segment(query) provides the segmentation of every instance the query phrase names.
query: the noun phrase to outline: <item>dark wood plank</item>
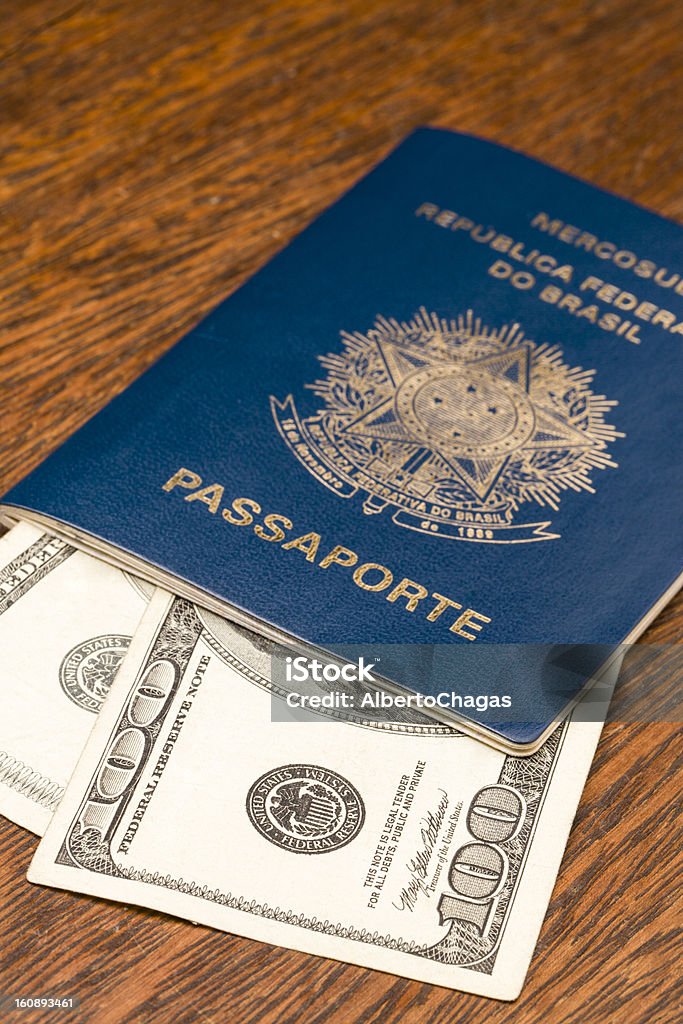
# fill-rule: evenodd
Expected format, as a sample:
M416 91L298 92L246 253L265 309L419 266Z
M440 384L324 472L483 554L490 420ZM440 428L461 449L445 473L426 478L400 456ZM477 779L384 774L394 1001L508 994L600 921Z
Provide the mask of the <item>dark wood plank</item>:
M427 122L478 133L528 152L675 218L683 215L680 99L683 74L678 7L669 0L573 0L543 6L527 0L463 0L457 5L434 0L350 0L346 3L249 0L50 2L5 3L0 63L2 326L0 338L2 490L13 484L349 185L414 125ZM9 823L0 821L0 896L3 910L0 991L75 994L83 1001L78 1018L100 1024L191 1022L378 1024L517 1022L667 1024L677 1019L675 891L682 843L674 796L681 741L678 725L637 720L638 675L627 679L599 748L524 993L512 1011L508 1006L208 931L147 912L26 885L23 877L36 840ZM683 601L677 600L660 617L645 639L665 645L680 638ZM33 1013L21 1019L62 1019Z

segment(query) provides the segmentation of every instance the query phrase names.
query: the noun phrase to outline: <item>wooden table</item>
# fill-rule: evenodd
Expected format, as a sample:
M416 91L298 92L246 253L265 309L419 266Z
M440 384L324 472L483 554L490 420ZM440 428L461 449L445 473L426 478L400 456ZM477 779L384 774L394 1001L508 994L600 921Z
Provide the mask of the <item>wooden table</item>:
M418 0L268 3L263 0L82 0L4 0L0 79L2 243L2 490L12 484L136 376L418 123L455 127L505 142L673 217L683 217L680 100L683 63L672 0L535 3L530 0ZM400 1024L427 1022L544 1024L677 1021L675 888L682 844L672 781L681 735L676 724L627 724L618 720L605 729L523 995L513 1007L237 938L135 909L29 886L23 877L37 840L6 821L0 821L2 928L0 992L77 995L83 1007L78 1014L17 1014L16 1020L82 1020L98 1024L182 1022ZM677 600L661 615L645 639L664 642L680 636L683 601Z

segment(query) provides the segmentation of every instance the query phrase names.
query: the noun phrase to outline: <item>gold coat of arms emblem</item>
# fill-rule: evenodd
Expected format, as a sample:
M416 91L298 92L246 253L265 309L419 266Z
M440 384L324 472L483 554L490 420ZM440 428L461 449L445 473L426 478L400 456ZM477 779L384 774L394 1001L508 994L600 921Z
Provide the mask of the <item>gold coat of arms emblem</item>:
M560 347L528 340L518 324L487 326L471 311L450 320L421 309L413 319L401 322L380 316L368 332L342 333L342 351L318 357L326 375L309 386L322 402L317 414L301 419L291 394L282 401L271 397L272 411L280 434L300 463L325 486L347 500L362 494L362 511L369 516L389 512L397 525L440 537L479 543L517 543L555 539L560 535L549 531L553 520L523 521L526 507L557 511L564 491L594 493L593 473L616 465L608 448L620 434L606 419L615 402L591 390L596 371L566 365Z

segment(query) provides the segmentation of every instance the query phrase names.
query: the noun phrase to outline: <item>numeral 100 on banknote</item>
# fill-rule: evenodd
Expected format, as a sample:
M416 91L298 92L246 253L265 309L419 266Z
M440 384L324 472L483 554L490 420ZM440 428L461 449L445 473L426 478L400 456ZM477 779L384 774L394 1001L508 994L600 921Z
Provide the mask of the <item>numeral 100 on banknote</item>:
M480 934L484 933L498 896L508 880L510 866L508 857L498 844L512 840L521 830L526 814L526 802L515 789L502 785L495 785L480 789L471 802L467 816L467 828L476 841L462 845L452 858L448 872L448 882L453 892L442 894L437 908L441 924L457 920L475 925Z

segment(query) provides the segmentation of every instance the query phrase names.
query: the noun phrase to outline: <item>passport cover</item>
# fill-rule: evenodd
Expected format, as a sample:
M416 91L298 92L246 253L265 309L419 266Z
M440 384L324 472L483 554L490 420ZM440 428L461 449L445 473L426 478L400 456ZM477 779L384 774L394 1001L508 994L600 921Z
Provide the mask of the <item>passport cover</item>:
M53 525L151 577L191 591L241 622L336 653L347 645L382 645L381 675L397 687L428 695L465 688L509 696L511 709L496 720L475 709L461 712L467 725L494 742L532 749L577 696L608 650L636 637L678 585L683 547L679 525L683 295L681 229L673 223L508 149L467 135L421 128L4 498L4 512ZM561 665L578 644L581 664Z

